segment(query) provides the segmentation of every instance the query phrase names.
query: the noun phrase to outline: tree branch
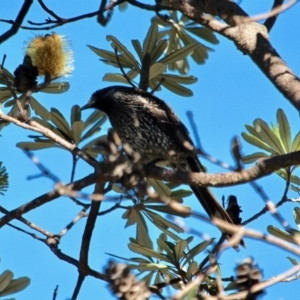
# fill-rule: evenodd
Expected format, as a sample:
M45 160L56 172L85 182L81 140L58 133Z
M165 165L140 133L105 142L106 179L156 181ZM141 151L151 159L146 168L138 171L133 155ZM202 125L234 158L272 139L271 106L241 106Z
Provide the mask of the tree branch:
M21 8L16 19L10 24L12 24L11 28L0 36L0 44L4 42L4 41L8 39L15 34L16 34L20 27L31 6L33 2L33 0L25 0L22 7ZM2 19L1 21L3 21Z
M266 27L253 21L241 8L238 4L232 1L222 0L218 1L208 0L200 7L201 1L190 0L192 1L169 0L170 4L192 20L202 25L207 27L233 41L244 54L247 54L276 87L290 102L297 110L300 110L300 80L285 63L269 41L268 33ZM210 16L219 16L219 17L225 21L228 25L222 23ZM210 15L202 15L203 12Z

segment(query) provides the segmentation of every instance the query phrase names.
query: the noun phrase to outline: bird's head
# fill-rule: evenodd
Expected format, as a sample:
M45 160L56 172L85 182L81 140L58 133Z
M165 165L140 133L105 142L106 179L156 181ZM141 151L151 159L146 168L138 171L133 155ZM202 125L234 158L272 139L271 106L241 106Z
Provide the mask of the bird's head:
M113 99L114 101L113 93L115 88L116 87L112 86L110 87L104 88L97 91L93 93L88 103L85 105L81 107L81 110L92 108L100 110L107 114L109 114L109 113L113 106Z

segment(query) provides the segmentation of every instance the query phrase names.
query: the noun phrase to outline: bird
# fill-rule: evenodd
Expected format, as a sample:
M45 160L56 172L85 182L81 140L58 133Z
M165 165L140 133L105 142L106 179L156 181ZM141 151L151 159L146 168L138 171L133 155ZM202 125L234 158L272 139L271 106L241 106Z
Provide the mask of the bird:
M151 93L136 88L116 85L103 88L93 93L88 103L81 108L81 110L92 108L103 111L107 115L111 125L118 135L123 145L127 145L135 153L139 153L141 164L147 164L153 162L159 162L159 166L163 165L177 170L191 172L205 172L205 169L198 158L196 149L190 136L188 130L168 104ZM219 218L233 225L234 223L231 218L212 193L208 187L203 187L189 186L210 218ZM227 232L221 229L226 236L230 236ZM241 239L240 245L245 245Z

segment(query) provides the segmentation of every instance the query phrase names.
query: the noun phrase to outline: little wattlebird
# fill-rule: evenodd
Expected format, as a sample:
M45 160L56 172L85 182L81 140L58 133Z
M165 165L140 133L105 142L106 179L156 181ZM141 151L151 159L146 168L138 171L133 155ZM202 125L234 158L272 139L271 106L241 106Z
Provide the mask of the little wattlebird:
M92 108L100 110L107 114L111 124L121 140L123 145L128 145L130 149L140 155L140 162L144 164L155 162L163 162L167 166L177 170L191 172L205 172L204 168L197 157L194 145L190 137L187 129L168 105L162 100L150 93L129 87L119 86L111 86L99 90L94 93L87 104L82 107L81 110ZM200 203L211 218L217 217L233 225L232 219L212 194L209 188L190 186Z

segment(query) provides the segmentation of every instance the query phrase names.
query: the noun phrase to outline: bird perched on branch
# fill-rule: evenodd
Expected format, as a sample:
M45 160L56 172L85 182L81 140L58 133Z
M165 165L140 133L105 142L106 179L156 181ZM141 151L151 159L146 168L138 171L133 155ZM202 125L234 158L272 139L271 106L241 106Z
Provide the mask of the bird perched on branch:
M81 108L81 110L92 108L100 110L107 114L111 124L119 136L123 145L127 145L131 150L139 154L141 163L160 162L160 166L164 161L164 165L180 171L195 172L205 172L204 168L197 157L194 145L190 137L187 129L170 107L162 100L150 93L129 87L119 86L110 86L97 91L92 96L89 102ZM232 220L228 214L212 194L209 188L191 186L192 190L207 213L211 218L216 217L233 224Z

